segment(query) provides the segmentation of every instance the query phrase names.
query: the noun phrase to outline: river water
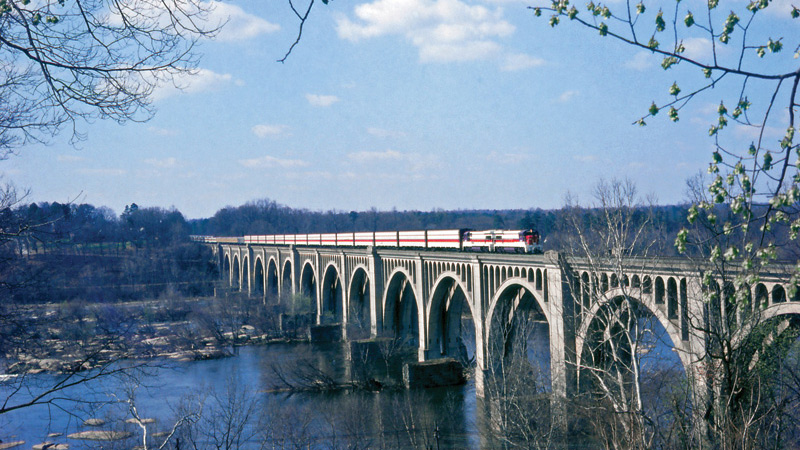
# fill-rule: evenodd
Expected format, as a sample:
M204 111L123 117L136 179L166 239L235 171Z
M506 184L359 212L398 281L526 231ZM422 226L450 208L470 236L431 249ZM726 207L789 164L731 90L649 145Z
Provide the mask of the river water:
M67 390L63 396L77 401L60 401L0 415L0 438L4 442L25 441L24 449L43 442L66 443L72 448L130 448L141 443L141 433L135 425L123 421L131 417L128 399L133 398L139 417L157 420L149 429L150 433L168 430L182 411L196 410L202 398L204 415L220 413L232 399L243 405L258 404L248 418L245 448L258 448L267 433L273 447L290 448L294 445L315 448L483 448L488 444L483 438L473 380L462 386L422 390L386 389L374 392L344 390L333 393L297 393L275 392L281 385L279 374L290 376L300 367L321 367L343 379L354 376L348 372L343 345L322 346L307 344L275 344L266 346L239 347L234 357L203 361L158 363L133 377L106 377L96 382ZM67 438L68 434L91 429L122 430L134 433L134 437L118 442L95 442ZM52 375L41 374L27 377L25 385L32 390L19 392L12 399L20 400L35 394L38 386L52 385L58 378ZM83 422L90 418L103 419L107 423L100 427L87 427ZM3 399L8 397L10 386L1 389Z

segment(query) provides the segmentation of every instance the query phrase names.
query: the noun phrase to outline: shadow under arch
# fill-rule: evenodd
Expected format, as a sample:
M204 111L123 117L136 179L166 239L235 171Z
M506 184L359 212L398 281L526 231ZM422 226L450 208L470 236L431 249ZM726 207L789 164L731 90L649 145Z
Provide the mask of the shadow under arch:
M244 256L242 260L242 266L241 264L242 274L242 280L241 289L246 291L249 295L249 290L251 285L250 272L250 259L248 256Z
M282 271L280 295L281 299L285 300L290 298L293 290L292 281L293 283L293 275L292 277L293 268L291 260L288 259L284 262Z
M403 268L397 268L390 276L383 297L382 307L383 315L382 326L380 332L381 336L393 338L408 346L419 348L420 340L425 338L420 335L420 322L419 313L421 309L418 303L418 296L415 290L409 274Z
M222 273L223 279L227 281L229 285L232 284L232 279L231 264L230 255L226 253L223 258L223 269Z
M348 287L347 316L347 333L348 339L359 339L369 337L371 330L371 318L370 307L371 303L370 292L370 281L366 267L360 265L355 268Z
M320 319L320 323L342 323L344 318L343 313L343 304L344 304L341 278L337 267L331 263L326 266L321 286Z
M235 290L240 290L241 286L241 276L240 265L238 255L233 256L232 270L231 283L231 287Z
M300 279L299 292L304 298L308 298L310 300L310 304L307 309L311 313L317 313L318 306L317 299L317 278L312 264L310 261L306 261L302 266Z
M467 290L460 280L457 273L451 271L442 273L433 285L427 313L428 320L427 335L427 358L453 357L466 366L471 366L475 359L476 347L476 332L471 300L466 294Z
M550 322L549 313L545 302L537 296L535 288L525 278L511 278L501 285L491 301L486 320L488 327L486 357L489 374L494 383L501 383L511 385L522 383L532 391L550 391L552 387L550 340Z
M270 258L267 265L266 284L266 292L267 296L271 297L276 300L278 296L279 291L278 284L279 277L278 276L278 269L277 264L274 258Z
M259 297L263 298L265 294L265 281L263 260L261 257L257 257L256 260L254 272L254 276L253 293Z

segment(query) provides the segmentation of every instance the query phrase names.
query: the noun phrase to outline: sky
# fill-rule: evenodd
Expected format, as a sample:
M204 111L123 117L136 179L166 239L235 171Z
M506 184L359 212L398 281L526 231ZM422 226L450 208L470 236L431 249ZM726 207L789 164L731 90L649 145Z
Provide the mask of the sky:
M164 85L154 93L155 114L149 122L120 124L101 120L78 126L88 139L71 146L65 133L48 145L29 145L0 164L3 179L32 191L28 201L69 201L107 206L120 214L128 203L178 209L188 218L210 217L221 208L265 198L293 207L315 210L391 210L560 208L568 192L587 204L599 179L630 178L643 194L653 194L662 205L685 202L687 179L707 168L714 145L707 132L726 88L724 83L682 111L680 121L672 124L663 113L641 128L632 123L646 113L652 101L668 100L667 89L676 79L698 79L696 69L680 66L665 72L659 66L661 59L565 22L554 30L527 8L530 2L511 0L385 0L316 2L300 42L285 63L278 63L296 37L298 23L285 0L216 2L215 17L228 19L217 38L199 43L201 58L198 74L183 81L181 90ZM687 52L707 57L710 43L701 39L686 41ZM771 26L798 31L783 9ZM748 130L732 129L733 137L749 142Z

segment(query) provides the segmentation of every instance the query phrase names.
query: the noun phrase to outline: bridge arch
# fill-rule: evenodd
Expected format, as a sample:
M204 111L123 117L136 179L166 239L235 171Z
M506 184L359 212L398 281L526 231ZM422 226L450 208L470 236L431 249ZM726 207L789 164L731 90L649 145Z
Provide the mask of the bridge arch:
M343 289L338 267L334 263L330 263L325 267L321 286L320 313L321 311L320 323L341 323L345 320L344 311L344 304Z
M265 279L266 287L266 293L274 299L277 298L279 290L279 275L277 262L274 257L270 257L267 264L266 281Z
M223 257L223 267L222 274L225 280L227 281L230 286L232 283L231 261L229 253L225 253Z
M366 266L359 264L354 269L349 281L348 288L347 310L348 338L364 338L369 337L371 326L371 317L370 306L371 302L370 293L370 280Z
M536 289L536 284L531 284L527 278L510 278L498 287L490 303L485 322L488 329L486 336L486 359L489 371L494 379L504 379L509 376L520 377L514 381L524 383L534 389L550 390L552 381L552 368L561 364L551 361L550 319L548 305L543 298L543 293Z
M241 290L241 274L240 263L238 255L234 253L232 265L232 269L231 286L236 290Z
M317 313L319 308L318 302L317 281L316 273L313 265L311 261L305 261L302 266L300 279L299 292L302 296L310 298L311 312Z
M388 278L383 296L382 304L383 318L381 332L382 336L390 336L418 349L424 338L420 324L425 321L420 315L424 310L420 303L421 296L416 292L412 277L406 269L402 266L395 269Z
M253 293L259 297L263 298L265 294L265 281L266 283L264 268L263 259L261 256L257 256L255 262L253 286Z
M248 255L245 255L242 259L241 269L242 273L241 279L242 281L240 290L246 290L249 294L250 285L251 287L250 270L250 259Z
M291 258L286 258L283 264L281 275L280 292L280 297L287 299L292 295L293 291L293 266Z
M428 358L433 358L445 356L452 357L467 365L475 358L476 346L476 334L474 314L471 296L467 295L468 290L457 272L447 271L439 276L432 285L430 298L427 311L428 323L426 335L427 339ZM464 327L464 312L469 312L469 323Z
M677 324L668 317L669 312L665 314L663 307L659 307L658 299L653 298L640 292L633 292L622 287L606 291L586 312L576 332L576 358L578 368L591 363L584 362L587 343L587 339L592 335L593 327L597 326L602 314L610 314L610 308L614 308L619 299L627 298L644 309L645 313L653 317L662 328L670 340L671 348L675 349L685 375L692 373L689 353L681 350L683 332ZM663 280L657 276L656 285L664 286ZM580 370L578 374L580 380Z

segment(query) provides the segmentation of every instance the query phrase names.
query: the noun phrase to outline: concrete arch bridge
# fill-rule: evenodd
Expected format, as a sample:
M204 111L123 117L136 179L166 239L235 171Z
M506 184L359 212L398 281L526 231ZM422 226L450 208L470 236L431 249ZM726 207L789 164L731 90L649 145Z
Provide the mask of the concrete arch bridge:
M231 287L263 300L270 294L285 302L300 294L310 298L317 324L332 323L342 324L343 339L391 336L414 348L420 362L449 357L474 359L476 366L476 387L480 396L483 386L483 376L509 349L525 323L538 329L536 344L522 340L522 347L536 345L547 358L546 375L554 394L566 395L578 387L578 368L585 356L586 341L596 320L619 298L631 298L665 331L687 374L697 377L693 369L705 353L706 337L697 332L699 322L716 313L726 315L732 324L741 323L755 311L765 319L800 317L800 295L789 298L788 277L780 273L762 275L760 283L746 288L751 307L733 307L733 287L713 280L710 287L703 287L699 271L684 259L634 260L622 267L598 267L581 258L567 258L556 252L534 255L389 248L247 244L236 238L204 238L205 244L213 248L224 279ZM716 301L707 302L709 288L716 291Z

